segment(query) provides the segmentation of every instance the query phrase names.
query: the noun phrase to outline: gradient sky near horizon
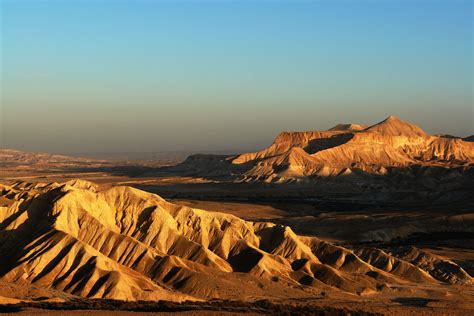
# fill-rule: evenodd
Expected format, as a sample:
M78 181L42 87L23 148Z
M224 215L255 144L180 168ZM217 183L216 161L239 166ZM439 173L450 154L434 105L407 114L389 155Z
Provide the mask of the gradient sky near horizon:
M268 145L280 131L326 129L340 122L373 124L392 114L415 123L431 133L445 133L466 136L474 133L473 94L473 2L469 0L291 1L218 1L86 0L56 1L0 0L1 70L0 147L60 153L95 152L139 152L189 150L240 150L255 149Z

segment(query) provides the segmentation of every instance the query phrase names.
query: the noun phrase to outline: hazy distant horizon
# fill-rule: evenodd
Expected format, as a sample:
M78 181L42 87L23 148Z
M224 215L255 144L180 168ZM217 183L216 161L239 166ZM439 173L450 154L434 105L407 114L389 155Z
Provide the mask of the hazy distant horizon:
M83 157L102 159L111 159L113 156L122 157L128 154L143 157L133 159L147 159L146 156L156 154L194 154L198 153L209 154L236 154L246 152L251 152L260 150L270 145L278 135L280 132L292 132L318 130L326 130L338 124L355 123L365 124L365 122L342 122L342 121L325 128L318 128L303 130L282 130L260 145L241 147L213 148L193 148L185 149L181 148L173 149L143 150L129 150L89 151L75 151L53 150L31 149L22 146L14 147L0 146L0 149L9 149L40 152L45 152L53 154L60 154ZM445 134L460 137L465 137L474 135L474 133L463 135L455 135L447 133L437 133L431 132L425 129L428 133L433 135L440 134ZM377 123L382 120L368 124L369 126Z
M100 1L66 1L1 0L1 60L0 147L14 149L68 154L81 153L238 151L265 148L282 131L325 130L339 123L375 124L392 114L418 125L431 134L450 134L463 137L474 134L473 91L473 49L472 1L326 1L118 1L111 3Z

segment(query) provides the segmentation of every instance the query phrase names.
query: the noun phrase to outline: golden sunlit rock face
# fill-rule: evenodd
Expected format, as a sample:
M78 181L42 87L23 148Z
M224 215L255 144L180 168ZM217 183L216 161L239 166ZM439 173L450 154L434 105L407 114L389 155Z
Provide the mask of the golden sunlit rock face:
M106 189L87 181L75 180L64 183L34 184L22 182L0 186L0 254L2 261L0 268L0 282L58 292L67 297L109 298L127 300L203 300L215 298L249 300L260 298L286 299L290 298L317 297L323 291L340 298L364 295L398 295L406 292L435 295L462 295L463 289L472 289L472 277L454 262L414 247L388 251L367 247L350 250L313 237L298 236L288 227L271 223L245 221L233 215L196 209L171 203L156 195L125 186L119 186Z
M377 175L385 174L389 168L403 168L415 166L432 167L464 167L471 166L474 162L474 143L457 138L451 138L429 135L419 127L394 116L390 116L382 122L369 127L356 124L340 124L327 131L295 132L285 132L278 135L271 146L261 151L242 154L229 159L233 164L244 165L248 167L242 174L243 179L249 180L254 179L270 182L302 179L308 177L346 176L355 173L365 173Z

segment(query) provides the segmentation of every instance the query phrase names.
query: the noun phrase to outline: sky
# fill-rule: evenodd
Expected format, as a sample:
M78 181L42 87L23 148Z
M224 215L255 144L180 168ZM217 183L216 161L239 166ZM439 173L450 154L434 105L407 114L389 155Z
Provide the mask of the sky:
M338 123L359 123L374 124L392 114L417 124L430 133L444 133L462 136L474 134L473 93L473 0L339 0L327 1L215 0L189 1L115 0L0 0L0 81L0 146L22 150L67 153L239 150L257 149L269 145L279 132L294 130L324 130Z

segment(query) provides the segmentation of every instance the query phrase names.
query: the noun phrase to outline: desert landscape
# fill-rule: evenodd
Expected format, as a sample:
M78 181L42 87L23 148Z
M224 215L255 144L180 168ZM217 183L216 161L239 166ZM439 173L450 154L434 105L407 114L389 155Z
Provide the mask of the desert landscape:
M404 1L248 0L70 0L66 1L0 0L0 315L338 315L474 315L474 187L473 0Z
M3 304L25 304L24 308L47 308L45 304L78 304L77 309L84 308L77 300L115 300L131 302L168 301L183 304L196 303L190 310L267 313L278 307L285 312L328 313L423 314L430 313L470 315L474 309L474 242L473 183L474 143L459 138L430 135L413 124L391 116L375 125L341 124L326 131L285 132L278 135L272 145L258 152L229 155L193 155L176 164L135 161L112 161L1 150L1 235L0 251L3 262L0 272L1 294ZM218 306L201 305L216 300L222 301ZM258 305L263 300L274 305ZM255 302L245 306L235 302ZM324 310L334 306L341 310ZM140 311L138 305L129 309Z

